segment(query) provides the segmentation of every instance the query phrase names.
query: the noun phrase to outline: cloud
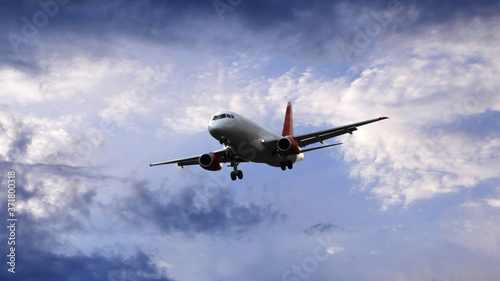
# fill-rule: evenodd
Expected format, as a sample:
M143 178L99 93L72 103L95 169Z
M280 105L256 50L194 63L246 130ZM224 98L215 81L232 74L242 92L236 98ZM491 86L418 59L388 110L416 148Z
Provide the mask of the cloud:
M137 225L137 221L142 221L148 225L153 225L164 233L172 233L179 232L189 236L199 233L214 235L234 235L239 236L260 225L272 225L286 217L269 204L258 204L250 202L245 204L237 203L228 189L210 185L185 187L177 193L173 194L164 189L152 190L149 182L144 180L134 181L129 183L133 192L131 197L118 198L113 208L118 215L132 224Z
M496 208L500 208L500 199L486 199L486 201L488 205Z
M342 247L338 247L336 246L334 247L329 247L326 251L328 254L333 255L346 249Z
M378 66L368 70L347 91L345 100L348 104L357 100L375 102L377 111L387 112L392 118L389 122L393 123L388 130L382 128L377 137L368 130L355 134L353 146L344 146L347 161L360 161L361 165L354 165L353 174L363 178L366 184L378 180L378 186L371 190L377 198L383 198L385 207L403 202L408 204L420 198L430 198L440 193L453 192L462 186L471 187L489 178L496 177L495 173L490 167L498 164L488 153L498 153L499 148L496 133L471 134L461 127L463 120L474 120L478 114L483 114L489 110L498 110L498 101L491 92L499 86L489 78L500 66L493 53L487 51L481 53L483 57L477 57L479 53L469 50L469 60L458 43L444 58L434 52L433 43L427 42L424 48L414 48L418 53L417 57L390 63L390 67ZM426 72L435 73L432 77L418 77ZM409 72L416 64L420 65L420 70ZM399 110L417 113L404 116ZM368 143L378 143L378 148L373 147ZM377 93L386 93L379 100ZM424 40L434 42L431 36ZM403 61L405 66L396 66ZM446 40L441 40L441 44L447 44ZM404 82L405 77L413 78ZM469 33L470 38L476 36Z
M364 30L375 20L373 14L384 14L389 11L403 11L392 16L390 27L385 26L384 35L396 32L413 33L416 27L425 27L432 23L445 23L459 18L492 17L499 8L497 1L482 1L471 4L465 1L438 3L430 1L415 2L392 0L375 2L363 0L359 1L315 1L306 3L283 1L243 1L224 12L222 18L212 2L196 1L185 3L178 1L159 1L130 3L126 1L114 1L110 3L78 2L70 1L66 4L60 4L53 14L41 5L26 1L8 4L2 12L2 18L8 19L0 29L3 39L0 48L4 54L1 60L5 65L34 73L42 73L45 67L36 60L50 51L65 55L85 52L96 58L101 58L116 55L117 46L125 37L128 43L145 42L151 45L164 46L168 49L179 48L215 54L228 53L234 49L243 49L247 52L255 52L259 55L268 54L283 54L297 61L314 60L319 61L327 59L337 61L344 61L344 56L338 48L339 43L353 43L352 39L360 30ZM47 20L37 24L33 17L38 13L46 15ZM12 33L20 38L17 43L12 43ZM27 33L25 25L31 25L34 31ZM265 44L260 44L258 38L264 38ZM199 26L207 27L200 31Z
M3 135L11 136L7 158L0 161L0 170L4 172L12 170L16 171L16 218L18 219L16 231L16 273L13 280L45 279L74 280L169 280L164 269L157 267L155 261L156 257L139 249L132 252L129 257L115 251L110 254L104 254L94 248L91 255L83 254L79 248L69 242L68 237L91 233L95 227L100 227L93 217L99 210L100 195L109 179L97 167L73 166L65 164L59 159L40 157L35 153L31 154L31 146L43 139L50 130L29 129L27 125L10 115L8 111L3 111L2 120ZM6 237L1 237L2 252L8 252ZM44 146L46 154L58 153L50 146ZM13 277L10 272L4 271L0 274L4 279ZM7 215L7 207L0 212L5 218ZM7 193L1 193L0 198L6 201ZM8 262L5 254L1 262Z
M80 249L71 244L67 239L70 235L80 235L90 232L96 226L91 214L96 212L96 202L101 189L99 184L105 181L103 176L93 169L54 164L23 164L2 162L0 167L2 171L12 170L16 171L16 234L16 273L13 280L37 280L41 279L76 280L170 280L163 269L157 267L154 262L156 257L141 250L132 251L131 257L126 257L116 249L110 254L105 254L95 249L91 255L83 254ZM6 237L0 238L3 252L8 252ZM3 271L0 275L9 279L13 277L10 272ZM0 212L6 218L7 208ZM7 257L3 255L2 262L7 263ZM5 201L6 193L2 193L2 197Z
M87 150L86 143L76 141L76 143L71 141L78 138L78 134L72 135L71 124L79 123L83 123L84 114L77 114L64 116L60 116L60 121L55 119L31 116L26 116L20 117L19 112L15 112L12 107L4 105L0 117L0 124L3 128L3 132L0 136L0 140L7 145L0 148L0 152L3 157L3 161L11 162L13 164L49 164L72 165L76 166L80 164L84 164L88 155L91 151ZM80 141L88 140L86 136Z
M13 141L10 146L7 155L8 159L17 159L22 156L25 156L27 151L28 146L31 145L33 132L30 128L25 128L24 124L18 122L17 126L17 131Z
M326 233L331 232L337 230L344 230L344 229L338 226L331 223L319 223L305 229L304 232L305 234L310 235L326 232Z
M94 254L90 256L79 255L69 256L64 256L45 252L35 251L30 254L31 258L27 258L24 263L35 265L24 271L24 269L19 273L20 277L33 278L55 279L62 280L69 278L76 280L155 280L172 280L165 276L165 272L155 266L150 256L140 251L128 258L124 258L120 256L106 257L99 254ZM60 268L66 269L66 271L59 271Z
M453 29L464 30L458 36L466 41L460 41L445 30L438 29L434 36L414 37L410 43L397 46L403 50L395 54L390 54L378 59L351 82L339 79L328 82L303 85L311 95L299 100L309 110L302 119L313 120L313 115L323 114L319 120L332 120L324 123L344 124L383 115L391 116L390 120L362 128L342 146L346 160L352 164L351 175L362 179L362 190L369 189L376 199L382 200L382 208L398 204L408 204L420 199L433 197L439 194L458 191L461 187L472 187L485 180L496 177L493 167L498 165L497 160L491 158L489 153L498 154L498 134L490 130L472 134L464 124L483 119L491 110L498 111L499 101L493 93L500 85L491 77L500 67L493 45L499 38L493 33L489 33L490 25L498 25L498 20L484 22L473 20L475 28L466 30L461 28L469 23L457 22ZM487 38L482 47L466 45L471 41L476 42L481 38ZM446 55L438 52L437 44L449 46ZM341 88L340 92L334 95L328 89Z
M133 256L125 257L119 255L107 256L97 253L90 255L77 254L73 255L57 254L52 252L29 247L27 243L22 247L17 247L20 249L16 261L17 266L15 276L5 270L0 274L4 279L15 280L124 280L174 280L167 277L164 269L158 268L154 263L151 256L141 251L137 251Z

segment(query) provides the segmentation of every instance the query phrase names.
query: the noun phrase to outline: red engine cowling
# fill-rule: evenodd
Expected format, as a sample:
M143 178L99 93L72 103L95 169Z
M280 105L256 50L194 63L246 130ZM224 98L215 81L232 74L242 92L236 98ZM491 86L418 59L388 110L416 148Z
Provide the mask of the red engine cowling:
M284 137L280 139L279 139L277 143L277 147L280 152L286 155L294 155L298 154L302 151L301 150L298 144L293 138L288 137Z
M222 169L222 165L216 155L212 153L208 153L200 156L198 160L200 166L205 169L207 170L214 171L220 170Z

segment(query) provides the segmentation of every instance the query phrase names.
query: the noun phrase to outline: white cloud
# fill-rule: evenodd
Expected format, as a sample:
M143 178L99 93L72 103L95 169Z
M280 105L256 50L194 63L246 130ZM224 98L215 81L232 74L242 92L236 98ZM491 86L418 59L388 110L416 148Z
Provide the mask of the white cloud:
M345 248L336 246L332 246L334 247L329 247L326 251L328 254L333 255L344 250L345 250Z
M0 113L0 123L3 128L4 134L0 134L0 140L4 145L0 146L0 154L5 156L7 161L11 161L20 164L60 164L73 166L86 165L92 162L91 158L96 151L100 149L103 144L102 132L95 128L90 126L87 119L88 115L81 113L61 116L57 119L41 117L34 115L21 116L13 112L11 108L5 107Z
M500 199L487 199L485 200L488 205L492 207L499 208L500 208Z
M171 71L171 66L167 65L161 65L154 68L137 64L132 68L128 69L126 73L110 78L120 81L122 85L116 86L107 84L113 91L107 93L105 100L107 104L105 108L99 111L99 115L106 121L115 123L119 126L124 126L136 123L132 119L137 115L148 115L156 107L158 102L170 97L158 97L156 92L160 86L166 82ZM128 78L126 81L124 78Z
M8 100L11 102L28 103L26 102L40 101L43 99L43 95L40 93L39 86L39 81L36 79L28 77L27 75L17 70L8 68L0 69L0 95L4 100Z
M492 45L500 39L492 31L485 44L469 46L469 41L480 41L485 34L477 34L478 30L464 28L469 31L459 40L442 29L433 35L412 40L407 46L416 46L406 55L388 55L376 65L364 71L343 93L341 109L346 116L355 116L358 120L368 112L374 116L385 113L392 118L382 123L361 129L343 145L346 160L353 164L351 175L363 179L363 189L370 189L375 198L381 200L383 209L395 204L409 204L419 199L430 198L443 193L454 192L463 187L472 187L487 179L497 177L500 160L490 156L500 154L500 143L497 135L487 136L470 134L461 127L465 119L488 110L496 110L500 104L491 90L500 88L497 80L491 80L492 74L500 70L499 51L493 51Z
M95 95L91 98L101 98L103 92L106 92L101 83L105 81L128 75L132 72L136 73L140 70L136 69L132 61L109 58L103 58L99 60L94 59L84 56L78 56L67 58L50 58L41 60L40 63L46 71L42 74L34 75L28 74L8 67L0 70L0 96L4 97L21 104L52 103L64 102L75 103L88 99L90 95Z

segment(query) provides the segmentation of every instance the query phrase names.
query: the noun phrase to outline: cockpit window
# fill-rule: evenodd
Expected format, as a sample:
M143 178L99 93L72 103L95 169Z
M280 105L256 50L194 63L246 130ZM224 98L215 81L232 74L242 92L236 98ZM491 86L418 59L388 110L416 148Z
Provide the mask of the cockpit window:
M212 121L214 121L225 118L229 118L234 119L234 116L231 114L222 114L218 115L214 115L212 119Z

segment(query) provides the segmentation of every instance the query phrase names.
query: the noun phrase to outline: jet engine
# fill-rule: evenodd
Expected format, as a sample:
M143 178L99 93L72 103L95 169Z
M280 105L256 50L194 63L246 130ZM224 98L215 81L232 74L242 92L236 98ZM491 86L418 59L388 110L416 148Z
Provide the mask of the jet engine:
M205 169L207 170L214 171L220 170L222 169L222 165L216 155L212 153L208 153L200 156L198 160L200 166Z
M284 137L280 139L279 139L277 143L277 147L280 152L286 155L294 155L299 154L301 150L298 144L293 138L289 137Z

